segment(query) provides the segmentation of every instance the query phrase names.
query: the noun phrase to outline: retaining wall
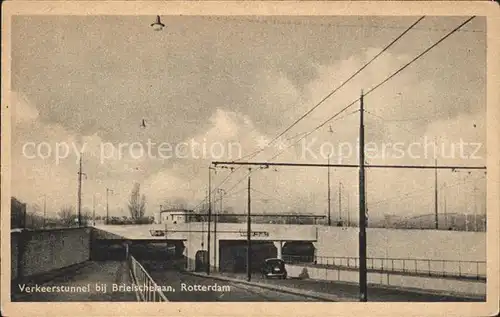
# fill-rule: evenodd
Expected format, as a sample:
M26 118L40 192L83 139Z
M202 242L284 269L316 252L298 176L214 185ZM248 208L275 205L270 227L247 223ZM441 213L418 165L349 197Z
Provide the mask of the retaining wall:
M16 232L11 234L11 280L27 278L31 276L45 273L87 261L90 257L90 246L91 228L68 228L66 229L58 229Z
M407 230L399 229L367 228L367 257L374 258L403 258L439 260L486 261L486 232L447 231L443 230ZM359 228L331 227L318 226L318 240L314 243L317 250L316 256L335 256L358 257L358 242Z

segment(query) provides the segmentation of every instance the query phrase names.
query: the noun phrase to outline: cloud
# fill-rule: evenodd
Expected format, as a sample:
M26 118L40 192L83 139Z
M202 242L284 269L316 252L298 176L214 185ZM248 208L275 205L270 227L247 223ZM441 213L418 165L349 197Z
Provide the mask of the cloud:
M351 155L342 158L342 163L357 163L356 147L359 130L359 98L361 90L368 91L419 53L441 34L416 33L388 51L309 115L270 147L260 151L259 140L271 140L348 78L401 31L389 28L359 34L348 28L340 31L327 26L327 21L320 25L294 26L271 23L215 22L203 17L171 17L168 33L148 32L142 27L148 22L139 17L96 17L62 18L26 17L15 20L15 49L13 53L13 104L16 109L13 139L13 166L16 177L15 194L28 201L37 201L40 192L49 191L54 207L76 202L77 153L71 148L68 158L54 165L54 158L32 160L22 156L22 147L26 142L74 144L78 151L85 143L83 205L89 207L94 193L99 195L98 210L103 213L105 187L115 191L109 199L112 213L126 212L126 203L134 182L140 182L148 199L148 211L168 199L181 199L193 207L206 196L209 162L215 160L234 160L256 152L251 161L267 161L283 150L273 161L326 163L327 159L318 152L324 143L337 149L343 141L351 147ZM447 144L460 141L475 142L485 141L485 104L483 40L470 38L472 33L458 35L365 97L366 141L380 145L401 142L406 146L438 135ZM326 168L280 168L253 171L252 181L255 209L280 211L299 210L325 214L327 197ZM397 170L371 171L367 173L369 207L372 218L388 213L413 214L428 212L432 203L433 173ZM222 187L229 192L226 203L242 213L246 205L246 167L228 175L230 170L220 170L212 176L215 185L228 178ZM331 168L332 194L336 198L341 180L344 212L349 206L356 215L358 188L357 170ZM304 156L302 142L285 150L280 145L290 145L301 133L308 132L354 101L351 107L303 140L313 144L314 157ZM430 164L433 160L405 158L368 158L368 163ZM163 141L171 146L170 158L159 158L158 147ZM410 201L400 198L419 189L425 193ZM455 182L457 177L443 173L439 182ZM177 145L184 155L192 143L198 144L196 150L180 157ZM392 197L397 198L376 208L374 202ZM475 49L467 50L460 39L466 39ZM147 152L148 141L152 142L153 159ZM408 19L398 18L396 25L407 25ZM116 23L127 26L127 33L116 28ZM100 152L105 144L108 156L104 160ZM140 128L141 119L146 119L147 129ZM332 204L335 213L338 203L334 198ZM337 150L332 161L339 162ZM52 30L41 34L39 30Z

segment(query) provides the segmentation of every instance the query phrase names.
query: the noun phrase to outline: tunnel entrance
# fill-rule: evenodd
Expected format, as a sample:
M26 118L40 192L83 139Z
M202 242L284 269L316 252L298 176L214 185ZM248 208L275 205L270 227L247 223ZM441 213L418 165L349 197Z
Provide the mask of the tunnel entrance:
M301 263L313 263L315 259L314 260L315 252L315 248L312 242L294 241L290 241L285 243L284 243L282 251L283 259L288 262Z
M92 241L91 250L91 260L98 261L108 261L106 260L122 261L126 259L127 253L126 245L128 244L128 254L132 256L142 263L145 261L155 262L172 262L183 258L183 254L185 247L183 241L149 240L137 240L115 239L97 239Z
M247 242L244 240L219 240L219 272L243 273L246 272L247 266ZM277 250L273 242L267 241L251 241L251 268L252 272L259 272L265 259L269 258L273 258L277 256Z
M103 238L99 240L94 240L91 246L90 259L93 261L124 261L126 258L126 248L124 244L125 240L115 239L104 240Z
M129 251L131 255L139 261L143 260L158 261L169 260L174 258L176 249L175 245L173 245L165 241L157 242L132 241L130 244Z

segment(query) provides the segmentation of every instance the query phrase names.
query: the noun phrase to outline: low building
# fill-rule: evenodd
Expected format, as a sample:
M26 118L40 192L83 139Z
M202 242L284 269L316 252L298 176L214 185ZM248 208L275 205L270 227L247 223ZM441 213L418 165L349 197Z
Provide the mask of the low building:
M192 218L191 215L193 214L193 210L181 209L165 209L167 210L162 210L158 213L155 216L155 223L162 224L172 224L183 223L190 222L188 221Z

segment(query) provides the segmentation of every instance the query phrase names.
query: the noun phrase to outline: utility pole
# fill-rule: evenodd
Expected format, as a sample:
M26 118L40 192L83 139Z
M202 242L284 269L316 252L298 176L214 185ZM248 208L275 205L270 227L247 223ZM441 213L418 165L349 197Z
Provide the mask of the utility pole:
M110 224L109 223L109 204L108 199L109 201L108 196L109 190L110 189L106 188L106 225Z
M93 195L93 224L95 227L95 192Z
M339 219L342 226L343 227L342 212L342 182L339 182L338 202L339 204Z
M212 205L211 199L212 195L211 182L211 170L212 170L216 169L210 166L209 166L208 170L209 186L209 190L208 197L209 205L208 216L207 223L208 221L207 230L207 266L206 271L207 275L210 275L210 255L211 243L210 245L211 239L211 232L210 227L211 223Z
M81 191L82 175L86 175L83 173L82 172L82 153L80 153L79 167L78 178L78 204L77 208L78 216L78 226L81 227Z
M202 213L201 218L201 244L202 250L204 247L204 227L205 217ZM208 198L210 191L211 190L207 190L207 194L206 198L208 202ZM205 211L206 210L203 210L203 214Z
M473 212L474 212L473 216L474 222L474 231L476 232L478 231L477 224L477 203L476 194L477 188L475 182L474 183L473 193L474 197L473 196L474 203L474 207Z
M465 231L468 232L469 230L469 204L467 204L465 218Z
M360 105L360 133L359 137L360 141L359 160L359 262L359 273L360 295L360 302L367 302L367 279L366 256L366 222L365 189L365 155L364 151L365 147L364 132L364 107L363 92L361 92Z
M214 258L214 268L218 267L217 258L217 254L218 250L217 245L217 231L218 215L219 213L223 213L223 194L227 193L222 189L218 188L220 189L217 189L220 195L220 207L219 212L216 212L214 216L214 244L215 244L213 260Z
M435 160L435 167L436 165L435 174L435 198L434 196L435 204L435 229L437 230L439 229L438 214L438 189L437 170L437 157Z
M109 208L108 197L108 193L110 192L114 193L112 192L114 191L108 188L106 188L106 224L109 224Z
M82 172L82 157L80 156L79 164L78 181L78 204L77 208L78 218L78 225L80 228L81 224L81 190Z
M351 223L350 216L350 195L348 192L347 197L347 225L349 228Z
M247 217L247 281L251 281L251 215L251 177L249 173L248 180L248 196ZM248 170L251 171L251 169Z
M21 205L23 206L24 221L24 229L27 229L27 204L25 203Z
M447 212L447 207L446 194L446 189L443 191L444 207L443 205L444 217L444 222L445 230L448 230ZM444 187L446 188L446 184L447 183L444 183Z
M46 226L46 193L44 196L44 213L43 228L47 227Z
M330 155L332 154L329 154L328 159L328 169L327 167L328 173L328 180L327 184L328 188L328 226L331 226L331 197L330 178Z

